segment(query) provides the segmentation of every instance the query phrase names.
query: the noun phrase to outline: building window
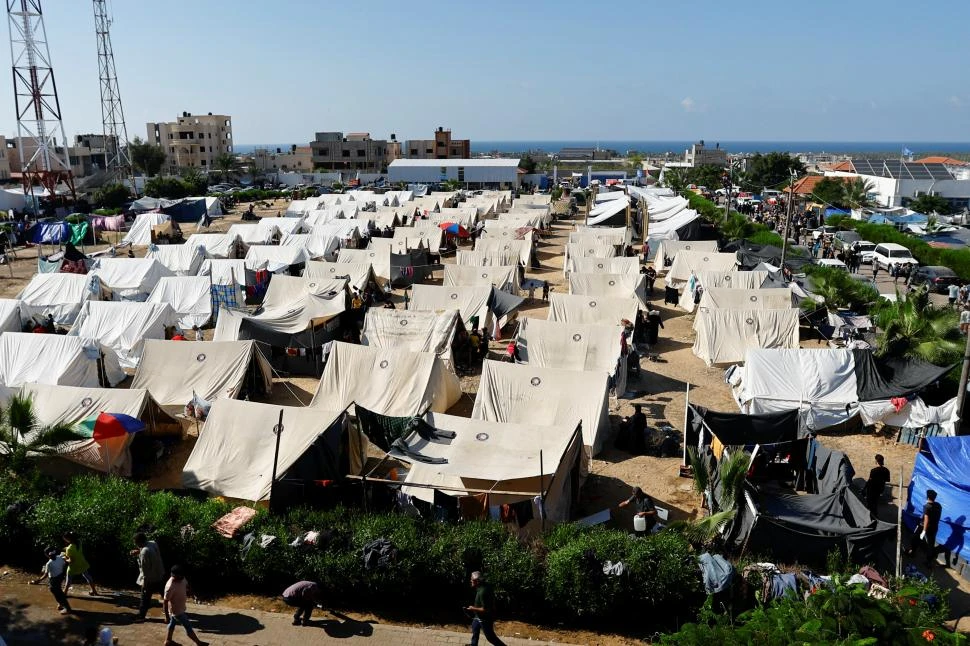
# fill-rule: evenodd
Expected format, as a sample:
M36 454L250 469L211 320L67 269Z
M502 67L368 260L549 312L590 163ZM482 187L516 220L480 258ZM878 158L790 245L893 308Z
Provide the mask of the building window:
M319 149L318 155L321 156L329 156L329 149L327 148L321 148L323 149Z
M458 167L457 172L457 179L460 183L465 181L465 168L463 167Z
M418 155L418 149L410 149L410 153L409 151L410 156L415 157Z
M429 148L428 147L425 151L426 154L433 154L433 149Z
M200 162L200 163L202 166L206 166L206 162L207 163L205 159L202 159Z
M440 173L441 177L445 177L447 173L447 168L445 167L440 167Z
M357 152L357 156L360 157L365 157L365 150L361 149L358 149Z
M350 151L346 149L344 149L340 152L342 152L342 157L350 157Z

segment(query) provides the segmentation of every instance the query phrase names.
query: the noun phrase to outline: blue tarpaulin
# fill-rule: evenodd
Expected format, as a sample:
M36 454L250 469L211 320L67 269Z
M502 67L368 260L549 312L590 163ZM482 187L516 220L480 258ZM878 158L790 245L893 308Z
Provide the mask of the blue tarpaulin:
M69 224L65 222L38 222L32 226L29 232L29 240L35 244L59 244L67 242L71 240L72 230Z
M890 224L894 225L901 224L926 224L928 221L928 217L918 213L913 213L908 215L873 215L868 220L868 224Z
M926 491L931 488L937 492L937 501L942 505L942 515L936 543L949 551L966 559L970 555L970 551L965 544L967 531L970 526L970 471L967 467L970 463L970 436L955 437L926 437L925 449L917 455L909 488L907 507L904 513L904 523L913 530L921 519L923 506L926 501Z

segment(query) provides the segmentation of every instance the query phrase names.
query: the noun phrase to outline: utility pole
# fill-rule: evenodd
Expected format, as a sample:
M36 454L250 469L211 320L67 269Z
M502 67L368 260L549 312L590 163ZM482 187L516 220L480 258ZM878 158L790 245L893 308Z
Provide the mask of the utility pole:
M797 174L795 170L791 168L791 182L784 226L783 229L783 242L781 258L781 268L783 271L787 253L789 228L793 212L793 208L795 196L794 190L795 182L797 178Z
M38 184L45 188L53 201L57 185L63 182L71 193L72 199L77 199L69 153L69 143L64 129L40 0L6 0L11 53L14 98L18 137L17 146L21 164L22 179L25 195L32 196L33 186ZM58 133L62 146L58 147Z
M131 179L133 192L137 193L128 148L129 144L123 108L117 76L110 34L112 19L109 15L106 0L93 0L98 56L98 62L101 93L101 106L103 125L103 145L105 153L105 170L116 179Z

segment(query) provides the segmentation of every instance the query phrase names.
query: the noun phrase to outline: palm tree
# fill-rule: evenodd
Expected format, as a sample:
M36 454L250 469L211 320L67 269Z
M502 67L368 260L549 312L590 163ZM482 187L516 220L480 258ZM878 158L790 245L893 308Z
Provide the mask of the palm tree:
M31 457L38 455L48 455L57 453L59 448L66 443L83 439L71 426L63 424L43 425L38 422L31 397L19 394L12 397L4 408L0 408L0 447L9 467L14 472L20 472Z
M875 190L874 183L857 176L854 180L843 183L842 190L843 194L842 199L843 206L852 209L860 209L872 205L872 200L867 196Z
M958 361L964 348L964 341L958 326L959 316L954 309L933 306L929 301L927 290L923 287L909 294L897 296L896 302L882 302L874 312L874 322L880 330L877 336L877 354L881 356L903 358L917 358L939 365L948 365Z
M253 185L261 189L262 189L266 178L265 172L257 163L253 162L249 164L249 165L247 170L251 176Z
M680 521L670 524L671 528L681 532L689 542L701 546L710 544L721 534L726 526L736 517L738 506L742 499L750 457L742 450L735 450L726 455L717 467L721 485L718 497L714 495L712 480L707 461L700 457L695 448L690 448L687 452L692 469L694 490L711 502L710 515L694 522Z
M864 311L868 305L877 301L879 292L870 283L861 281L853 277L847 272L840 268L812 265L805 268L811 283L810 291L821 299L821 303L808 299L803 300L803 308L813 310L820 305L833 312L842 309L857 311Z
M449 179L441 182L441 190L448 192L458 192L461 188L461 183L457 180Z
M227 179L236 172L238 167L236 158L232 154L226 153L222 153L215 158L214 162L214 166L220 170L224 180Z

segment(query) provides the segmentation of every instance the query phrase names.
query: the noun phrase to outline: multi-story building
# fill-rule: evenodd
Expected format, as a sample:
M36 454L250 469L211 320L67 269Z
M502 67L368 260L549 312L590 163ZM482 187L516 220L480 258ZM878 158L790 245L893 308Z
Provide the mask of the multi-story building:
M407 159L466 159L471 157L471 144L469 139L452 139L451 130L439 127L434 133L434 138L429 140L408 140L405 146Z
M691 148L685 151L685 157L684 161L691 167L697 167L707 165L713 165L721 167L727 167L728 163L728 153L717 144L714 149L706 147L703 140L693 144Z
M369 173L380 173L385 171L387 166L388 142L384 140L373 140L368 133L347 133L345 137L343 132L318 132L311 144L313 169L332 172L348 172L359 171Z
M580 160L584 161L597 160L611 160L619 156L615 150L607 149L603 149L596 147L565 147L559 151L558 156L560 160Z
M390 140L387 141L387 151L385 157L386 164L391 164L394 160L402 158L402 143L396 139L396 136L393 132L390 136Z
M104 136L100 134L76 135L73 146L68 146L72 174L77 178L89 177L105 169L106 159L104 144ZM10 139L2 138L3 144L2 148L3 158L0 162L0 180L10 178L12 173L18 174L22 173L21 154L21 147L25 158L32 156L36 150L36 142L31 138L14 137ZM55 149L59 154L63 154L64 147L59 145Z
M274 152L265 148L255 148L253 155L254 162L260 170L270 172L289 171L310 172L313 168L312 150L309 145L303 146L292 145L290 149L284 150L277 148Z
M11 180L11 175L10 156L17 153L15 149L10 149L8 152L8 144L5 136L0 135L0 181Z
M162 147L166 154L166 171L175 173L179 168L195 168L199 170L206 171L215 165L215 161L221 154L233 154L233 147L231 117L227 115L193 115L186 111L174 122L147 123L148 142Z

